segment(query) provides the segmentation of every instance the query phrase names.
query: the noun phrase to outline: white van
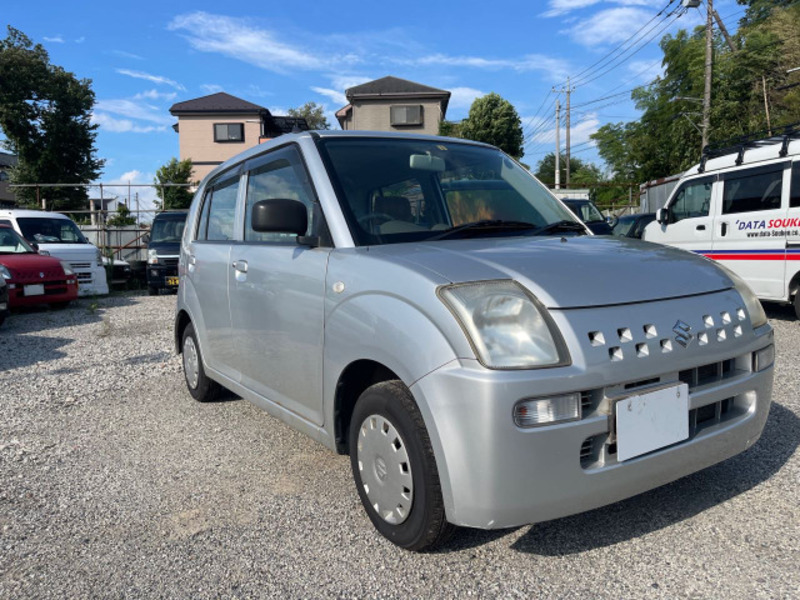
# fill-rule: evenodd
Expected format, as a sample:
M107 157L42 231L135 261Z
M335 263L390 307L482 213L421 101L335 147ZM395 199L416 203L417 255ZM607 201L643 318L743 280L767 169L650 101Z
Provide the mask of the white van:
M800 129L784 135L744 144L736 148L708 153L704 161L687 171L673 191L664 208L658 211L656 220L646 227L642 238L648 241L676 246L714 259L733 271L747 282L760 299L788 303L793 302L799 319L800 312L800 209Z
M41 253L51 255L67 262L76 274L79 282L79 296L98 295L108 294L109 290L100 250L88 241L74 222L67 216L53 212L18 209L4 210L0 209L0 224L10 225L29 242L35 244Z

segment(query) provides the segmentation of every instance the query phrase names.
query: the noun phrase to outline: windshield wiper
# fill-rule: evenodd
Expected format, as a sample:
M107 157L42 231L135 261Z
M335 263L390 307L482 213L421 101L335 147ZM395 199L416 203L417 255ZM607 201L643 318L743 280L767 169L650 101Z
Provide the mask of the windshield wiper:
M427 239L426 241L431 241L449 238L464 232L470 231L487 230L527 230L534 229L535 225L527 222L506 220L495 219L493 220L482 220L466 223L450 229Z
M558 231L568 231L581 232L582 234L586 234L586 229L584 225L575 221L569 220L561 220L550 224L549 224L534 231L531 235L544 235Z

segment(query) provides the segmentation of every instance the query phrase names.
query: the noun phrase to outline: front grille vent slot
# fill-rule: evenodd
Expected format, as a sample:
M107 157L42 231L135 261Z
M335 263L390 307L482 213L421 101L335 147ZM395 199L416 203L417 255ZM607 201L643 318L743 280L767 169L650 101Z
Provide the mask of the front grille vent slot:
M716 383L733 376L735 371L735 359L729 359L716 363L712 363L695 368L679 372L679 378L681 382L685 383L689 386L690 390L696 387L709 384Z

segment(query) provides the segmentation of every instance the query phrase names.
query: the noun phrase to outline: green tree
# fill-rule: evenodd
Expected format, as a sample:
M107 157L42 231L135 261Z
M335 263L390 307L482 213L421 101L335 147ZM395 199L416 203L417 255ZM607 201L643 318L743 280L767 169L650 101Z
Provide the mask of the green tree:
M444 120L439 123L438 135L449 137L463 138L461 131L463 121L448 121Z
M324 109L322 106L310 101L298 108L290 108L288 111L289 116L295 117L304 118L311 130L325 130L330 129L330 125L324 113Z
M95 101L90 79L76 79L74 74L50 63L48 54L41 44L35 44L20 31L9 26L7 37L0 42L0 126L6 137L5 147L18 156L18 164L10 173L11 182L17 184L44 183L87 183L99 177L104 161L96 158L95 142L97 125L90 123L91 112ZM62 188L41 188L41 199L45 200L48 210L84 210L89 205L86 188L66 186ZM18 188L17 195L23 205L37 205L36 192L33 188Z
M197 185L197 182L191 180L192 174L192 164L190 158L181 161L173 157L168 162L158 169L154 180L157 195L160 201L156 201L157 207L163 210L178 209L188 209L191 205L193 195L188 187L165 186L164 184L188 184Z
M523 132L520 118L514 107L506 100L496 93L492 93L476 99L472 104L467 118L461 123L460 132L463 138L474 140L495 145L508 154L519 159L523 153Z
M131 214L131 212L125 203L119 205L115 215L108 219L107 224L113 227L122 227L136 224L136 220Z
M598 166L575 157L570 156L570 179L571 187L583 187L589 189L590 199L603 209L615 205L628 203L628 188L624 185L609 185L614 182L609 180ZM542 183L551 187L554 185L555 175L555 153L549 153L538 163L535 175ZM562 155L560 161L560 180L563 185L566 181L566 157Z
M551 152L538 162L537 168L534 174L542 183L549 186L553 186L555 182L555 153ZM570 156L570 168L571 182L579 171L588 167L596 167L585 162L578 158ZM561 153L559 162L560 180L562 184L566 182L566 156ZM598 178L601 177L597 168Z

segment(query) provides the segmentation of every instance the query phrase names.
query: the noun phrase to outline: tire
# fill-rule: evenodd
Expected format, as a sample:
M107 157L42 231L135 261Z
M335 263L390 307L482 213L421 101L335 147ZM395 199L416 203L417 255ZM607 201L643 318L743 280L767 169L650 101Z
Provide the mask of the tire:
M372 523L381 534L396 545L412 551L424 551L433 549L447 540L455 529L446 519L438 472L430 440L421 415L410 392L402 382L394 380L375 384L363 392L356 404L350 425L349 442L352 472L360 499Z
M148 292L149 296L158 296L159 294L159 288L158 288L154 286L148 286Z
M797 319L800 320L800 290L798 290L795 294L793 304L796 316Z
M202 358L193 325L189 323L183 333L181 346L184 375L188 390L194 399L200 402L211 402L217 400L222 390L222 386L207 377L204 371Z

